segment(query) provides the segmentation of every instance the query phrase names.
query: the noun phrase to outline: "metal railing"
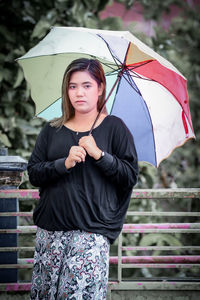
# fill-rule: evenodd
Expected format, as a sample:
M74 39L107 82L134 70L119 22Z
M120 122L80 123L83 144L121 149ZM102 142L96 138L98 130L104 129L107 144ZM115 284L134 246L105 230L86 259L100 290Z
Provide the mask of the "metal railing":
M190 202L195 199L197 201L199 210L200 210L200 189L157 189L155 190L134 190L132 194L132 201L138 200L141 201L144 199L148 202L157 201L156 210L142 211L134 211L130 209L127 213L127 217L137 217L137 223L129 224L125 223L118 240L118 255L115 259L115 263L118 263L118 272L117 281L111 282L109 286L111 300L111 291L120 290L120 291L149 290L183 290L187 291L196 290L200 290L200 245L153 245L147 245L143 246L123 245L124 235L138 235L143 236L161 234L179 235L186 234L188 235L200 233L200 223L196 222L200 216L199 211L191 211L191 207L186 206L184 211L171 211L173 208L173 202L178 200L183 201ZM180 269L184 270L193 269L197 270L197 276L188 278L160 277L155 278L152 276L144 278L123 279L123 271L127 269L144 269L145 270L154 269ZM147 223L141 223L139 218L158 218L162 220L165 217L172 219L172 221L165 223L152 223L152 221ZM171 203L170 211L160 211L162 204L168 199ZM186 222L177 223L176 219L180 218L185 219L191 218L190 222ZM138 253L138 255L125 256L121 255L128 252ZM171 253L168 255L152 255L153 252L164 253ZM185 255L186 251L191 253L199 251L194 255ZM179 252L179 255L172 255L171 252ZM150 255L142 255L147 252ZM145 272L149 275L149 271Z
M149 189L144 190L133 190L130 207L126 220L121 233L118 239L117 249L118 253L114 256L110 256L110 266L117 266L117 275L115 279L110 278L109 283L108 298L111 299L116 291L153 290L185 290L189 291L193 290L200 291L200 245L193 245L193 238L190 244L177 243L168 245L161 243L154 243L145 245L137 244L126 244L132 241L130 236L135 237L134 241L141 241L145 236L152 235L152 237L159 235L163 236L167 234L180 236L184 235L197 236L200 232L200 225L199 221L200 213L200 189ZM20 201L28 201L39 198L38 190L24 190L14 189L12 190L0 190L0 199L9 199L16 198ZM174 269L183 270L193 270L196 275L182 278L158 277L153 276L149 270L156 269L170 270ZM33 268L33 257L29 258L22 257L18 259L16 264L10 263L0 263L0 269L16 269L20 270ZM14 228L0 228L0 235L18 234L16 235L31 234L36 233L36 226L31 224ZM28 291L30 288L30 282L18 282L0 283L0 291ZM33 253L34 249L34 245L28 246L20 245L16 247L0 246L0 253L9 253L14 252L21 253L25 251ZM5 211L0 213L0 219L13 217L28 218L32 218L32 211L19 211L13 212ZM184 211L178 211L172 210L174 204L177 200L183 201L190 204L185 206ZM135 269L143 271L148 276L138 277L134 272ZM139 202L145 201L147 209L146 211L140 209ZM170 211L167 211L165 205L166 201L171 202ZM196 201L195 212L191 208L191 201ZM173 221L161 223L158 219L172 219ZM127 278L126 270L132 270L132 275ZM156 222L148 221L148 218L156 218ZM134 207L136 201L138 205L136 210ZM181 218L181 222L177 222L177 218ZM195 238L198 242L200 238ZM159 251L159 255L154 253ZM162 255L163 252L168 254Z

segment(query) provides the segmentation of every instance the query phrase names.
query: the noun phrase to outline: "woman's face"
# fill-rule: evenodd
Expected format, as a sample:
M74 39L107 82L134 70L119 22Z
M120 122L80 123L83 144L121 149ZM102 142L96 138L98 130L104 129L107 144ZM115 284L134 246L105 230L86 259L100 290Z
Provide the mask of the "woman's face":
M99 87L97 83L91 76L87 71L77 71L72 74L69 82L68 91L68 95L71 103L75 110L75 112L83 113L87 113L93 111L97 111L97 107L98 97L102 94L103 88L102 86Z

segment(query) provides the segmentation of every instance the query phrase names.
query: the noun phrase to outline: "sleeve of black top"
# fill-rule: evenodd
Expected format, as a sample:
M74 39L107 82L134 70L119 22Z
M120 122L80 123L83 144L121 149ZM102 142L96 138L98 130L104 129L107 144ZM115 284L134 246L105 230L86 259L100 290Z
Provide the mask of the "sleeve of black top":
M132 135L122 120L118 120L117 125L114 131L112 145L113 143L113 151L112 155L106 152L104 156L100 160L95 162L95 163L104 173L107 176L114 182L125 188L133 187L137 183L138 171L138 162L137 155Z
M65 165L65 161L66 157L58 159L54 161L48 161L47 159L48 143L48 138L49 126L47 123L41 131L37 138L35 146L28 163L27 169L28 171L29 179L32 185L38 187L42 187L47 185L57 180L62 176L71 171L66 169Z

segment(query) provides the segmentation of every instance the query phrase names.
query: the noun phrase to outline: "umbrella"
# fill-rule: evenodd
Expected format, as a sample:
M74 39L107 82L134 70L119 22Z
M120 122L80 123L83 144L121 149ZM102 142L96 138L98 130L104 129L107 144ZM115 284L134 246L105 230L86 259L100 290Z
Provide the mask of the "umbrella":
M184 144L188 139L195 138L189 107L186 78L168 61L162 57L138 39L128 31L117 31L99 30L76 27L53 27L46 37L24 55L18 59L18 63L22 66L25 76L31 87L31 95L36 105L36 116L49 120L55 117L61 116L61 85L64 72L68 64L73 60L81 57L96 58L102 63L106 76L108 98L106 104L108 113L119 117L123 120L133 135L139 161L145 161L157 167L161 161L169 156L174 149Z

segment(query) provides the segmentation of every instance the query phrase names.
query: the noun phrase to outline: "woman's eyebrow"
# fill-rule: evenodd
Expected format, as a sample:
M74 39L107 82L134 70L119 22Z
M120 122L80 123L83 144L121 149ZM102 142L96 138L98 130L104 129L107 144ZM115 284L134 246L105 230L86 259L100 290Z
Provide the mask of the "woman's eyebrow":
M88 81L84 82L80 83L82 84L92 84L92 82ZM69 84L77 84L77 82L69 82Z

